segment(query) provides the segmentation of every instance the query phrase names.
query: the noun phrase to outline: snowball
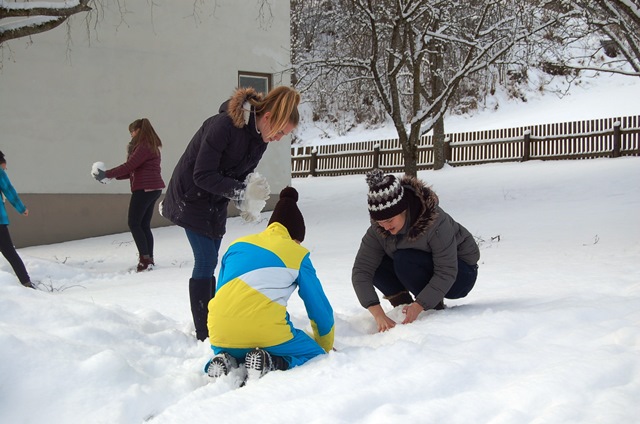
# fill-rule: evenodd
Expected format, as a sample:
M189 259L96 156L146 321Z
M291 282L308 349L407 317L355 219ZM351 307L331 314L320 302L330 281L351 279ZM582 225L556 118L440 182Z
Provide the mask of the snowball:
M106 169L105 165L103 162L99 161L94 163L93 162L91 173L92 176L98 173L98 172L96 171L101 170L105 171Z
M94 178L98 173L98 170L106 171L105 163L99 161L92 164L91 174ZM107 184L111 182L111 178L103 178L103 179L99 181L104 184Z

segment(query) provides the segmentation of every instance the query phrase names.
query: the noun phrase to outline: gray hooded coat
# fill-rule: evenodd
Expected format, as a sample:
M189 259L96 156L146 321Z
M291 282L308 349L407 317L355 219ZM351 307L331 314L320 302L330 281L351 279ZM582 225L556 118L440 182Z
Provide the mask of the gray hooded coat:
M395 251L402 249L414 249L431 253L434 264L434 274L423 290L416 296L416 300L425 310L433 308L442 300L455 281L458 270L458 258L470 265L477 265L480 255L478 246L471 233L440 208L437 195L419 179L404 176L401 181L409 202L407 220L403 229L394 236L373 221L363 238L353 266L352 275L352 283L360 304L365 308L381 303L373 284L373 276L385 255L393 258Z

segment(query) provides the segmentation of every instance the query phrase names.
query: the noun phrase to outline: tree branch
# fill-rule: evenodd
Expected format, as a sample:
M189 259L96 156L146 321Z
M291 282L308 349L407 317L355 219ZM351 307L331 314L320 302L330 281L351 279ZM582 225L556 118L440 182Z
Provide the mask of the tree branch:
M10 23L0 24L0 45L4 42L10 40L29 36L45 32L57 27L64 22L71 16L79 13L88 12L93 9L87 4L93 0L77 0L77 2L66 2L58 4L51 3L51 7L43 6L43 3L31 3L25 2L9 4L5 2L0 3L0 20L8 18L27 18L27 19L15 21Z

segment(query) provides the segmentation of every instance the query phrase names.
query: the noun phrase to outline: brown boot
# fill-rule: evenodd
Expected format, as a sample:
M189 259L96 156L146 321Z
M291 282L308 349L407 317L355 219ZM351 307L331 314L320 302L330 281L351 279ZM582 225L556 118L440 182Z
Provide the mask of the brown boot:
M139 262L137 266L136 272L141 272L147 270L151 270L155 264L154 263L153 258L148 255L141 255L139 259Z
M389 300L392 306L394 307L405 304L409 304L413 303L413 299L411 295L408 291L402 291L400 292L390 296L385 296L385 299Z

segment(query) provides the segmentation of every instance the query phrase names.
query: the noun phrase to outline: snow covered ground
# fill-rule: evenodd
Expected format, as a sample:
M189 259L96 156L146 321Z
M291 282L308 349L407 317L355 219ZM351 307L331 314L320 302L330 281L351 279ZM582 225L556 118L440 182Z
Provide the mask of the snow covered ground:
M294 179L307 227L306 245L336 314L336 351L287 372L274 372L238 390L228 378L211 383L201 370L211 353L208 345L195 340L188 302L188 281L193 261L186 237L179 227L156 229L156 270L138 274L129 271L136 262L135 247L128 233L18 250L41 291L20 287L7 262L0 258L0 423L9 423L261 423L564 423L637 423L640 378L640 157L615 159L488 165L420 172L419 177L433 186L444 208L478 238L482 252L477 286L466 299L447 302L448 310L423 313L417 321L378 335L371 315L359 306L350 284L351 264L368 223L364 176ZM474 129L513 126L548 118L554 121L579 119L640 114L639 102L609 101L606 94L639 97L640 83L625 82L579 93L569 102L551 96L457 121ZM263 213L260 223L245 224L238 218L230 218L221 254L234 238L264 229L270 213ZM302 303L294 293L288 309L298 327L310 328ZM401 312L382 302L392 317L400 319Z

